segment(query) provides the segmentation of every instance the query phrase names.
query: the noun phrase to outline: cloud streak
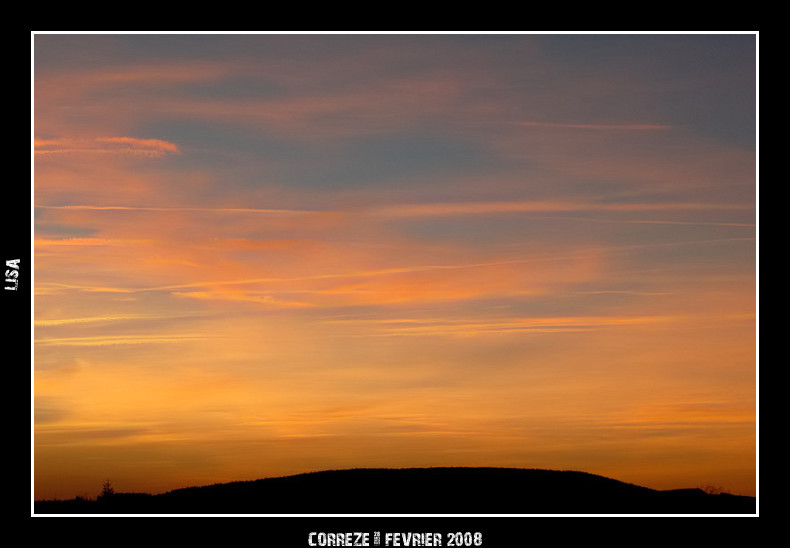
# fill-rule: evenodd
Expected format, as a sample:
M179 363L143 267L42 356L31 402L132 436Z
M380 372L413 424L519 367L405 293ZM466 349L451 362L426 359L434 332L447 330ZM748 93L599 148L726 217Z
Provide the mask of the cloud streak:
M150 212L176 213L180 212L205 213L250 213L292 215L303 215L332 214L336 212L326 211L304 210L269 208L223 208L201 207L165 207L131 206L89 205L63 205L59 206L49 205L36 205L35 208L58 210L93 211L126 211L133 212L137 211Z
M599 329L620 327L639 326L650 324L667 324L678 319L670 316L639 316L627 317L589 316L585 317L510 318L492 319L478 321L443 319L394 319L373 321L365 320L336 320L328 322L344 325L353 324L366 324L375 326L373 330L363 336L405 337L410 336L443 336L466 337L496 334L551 333L568 333L585 332Z
M749 205L684 202L674 203L612 203L557 201L509 201L507 202L472 202L396 205L372 210L371 214L389 217L420 217L476 215L515 213L536 213L586 211L613 212L683 211L718 210L736 210L749 209Z
M352 215L357 214L387 217L421 217L444 216L481 215L517 213L580 212L586 211L609 212L684 211L714 211L745 210L752 209L748 205L717 203L676 202L668 203L618 203L550 201L511 201L430 203L402 204L380 207L364 207L345 210L307 210L272 208L196 207L162 207L140 206L88 205L36 205L37 208L59 210L112 211L186 212L203 213L252 213L294 215ZM627 222L673 222L671 221L622 221Z
M125 345L159 344L166 343L191 343L207 339L205 334L194 335L121 335L115 336L109 335L82 337L44 338L34 339L35 344L46 346L85 346L89 347L98 346Z
M34 320L34 326L39 327L47 327L64 326L76 324L84 324L107 323L128 321L174 319L194 316L170 315L120 315L118 316L103 316L87 317L65 318L41 319Z
M522 122L512 122L520 126L531 127L562 128L567 129L599 130L636 131L666 131L672 129L673 126L656 124L580 124L560 123L544 122L524 121Z
M127 154L140 156L159 157L180 153L179 147L173 143L158 139L144 139L128 137L99 137L92 139L63 138L51 139L34 139L34 151L36 155L52 155L82 153L95 154Z

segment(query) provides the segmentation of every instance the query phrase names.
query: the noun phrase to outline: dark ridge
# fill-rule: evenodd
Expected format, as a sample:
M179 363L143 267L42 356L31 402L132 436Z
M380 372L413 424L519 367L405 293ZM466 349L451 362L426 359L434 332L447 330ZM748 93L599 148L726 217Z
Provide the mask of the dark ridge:
M184 488L157 495L134 493L117 493L94 500L76 499L68 501L35 501L35 514L72 513L154 514L755 514L756 498L724 494L709 494L699 489L655 490L584 472L505 468L439 468L359 469L321 471L290 476Z

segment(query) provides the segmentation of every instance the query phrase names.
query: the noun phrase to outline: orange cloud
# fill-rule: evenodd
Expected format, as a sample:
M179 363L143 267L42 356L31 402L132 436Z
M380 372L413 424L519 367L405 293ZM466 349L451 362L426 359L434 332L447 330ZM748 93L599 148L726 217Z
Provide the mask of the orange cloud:
M127 315L123 316L102 316L88 317L68 318L46 319L38 319L34 321L34 326L39 327L66 326L74 324L89 324L115 322L133 320L151 320L167 318L174 318L179 316L164 316L142 315Z
M75 337L53 338L46 338L34 339L36 344L48 346L96 346L119 345L155 344L166 343L179 343L200 341L206 338L206 334L196 334L194 335L135 335L103 336Z
M305 308L315 306L310 303L290 300L286 301L272 296L271 292L263 291L253 291L224 287L224 288L202 291L178 292L173 292L173 295L183 297L205 300L211 300L243 302L248 302L262 305L273 308Z
M177 153L179 150L175 144L165 141L157 139L142 139L127 137L106 137L97 139L98 142L126 145L128 148L124 150L134 150L149 151L163 154L166 153Z
M109 238L65 238L61 239L34 239L34 248L59 247L88 247L111 246L127 246L138 245L144 243L150 243L150 240L111 239Z
M749 209L749 206L733 204L691 203L686 202L674 203L596 203L561 201L509 201L507 202L471 202L398 205L394 206L371 210L372 214L393 217L448 216L453 215L486 214L528 212L603 211L610 212L697 210L718 210Z
M666 324L676 319L668 316L588 316L582 317L507 318L476 320L467 319L397 319L372 321L368 320L336 320L329 323L348 324L366 324L375 326L371 334L381 336L469 336L502 333L562 333L588 331L605 328L636 326L650 324Z
M143 139L128 137L100 137L92 139L76 139L70 138L48 139L34 139L34 154L41 155L79 153L128 154L155 157L179 153L178 145L163 140L155 139Z
M105 211L118 211L183 212L212 213L256 213L279 214L291 215L332 213L319 211L284 209L248 208L222 208L200 207L162 207L102 205L71 205L57 206L37 205L36 207L42 209L64 210Z

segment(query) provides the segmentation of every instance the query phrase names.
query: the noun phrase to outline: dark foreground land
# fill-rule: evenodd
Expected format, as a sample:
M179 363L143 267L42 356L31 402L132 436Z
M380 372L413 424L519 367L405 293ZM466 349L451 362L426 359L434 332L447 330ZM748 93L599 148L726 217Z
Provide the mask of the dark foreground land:
M117 493L94 500L35 501L35 514L400 514L755 514L756 498L724 494L709 494L699 489L658 491L583 472L503 468L414 468L410 469L360 469L317 472L284 477L180 489L158 495Z

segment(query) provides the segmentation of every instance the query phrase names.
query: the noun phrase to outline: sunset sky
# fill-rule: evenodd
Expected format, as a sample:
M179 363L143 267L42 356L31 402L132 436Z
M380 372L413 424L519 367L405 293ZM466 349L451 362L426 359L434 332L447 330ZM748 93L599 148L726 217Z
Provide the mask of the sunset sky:
M352 467L495 466L583 470L658 489L714 485L732 493L756 494L756 35L704 35L496 35L36 34L34 38L34 494L36 499L96 496L108 478L117 491L160 492L180 487Z

